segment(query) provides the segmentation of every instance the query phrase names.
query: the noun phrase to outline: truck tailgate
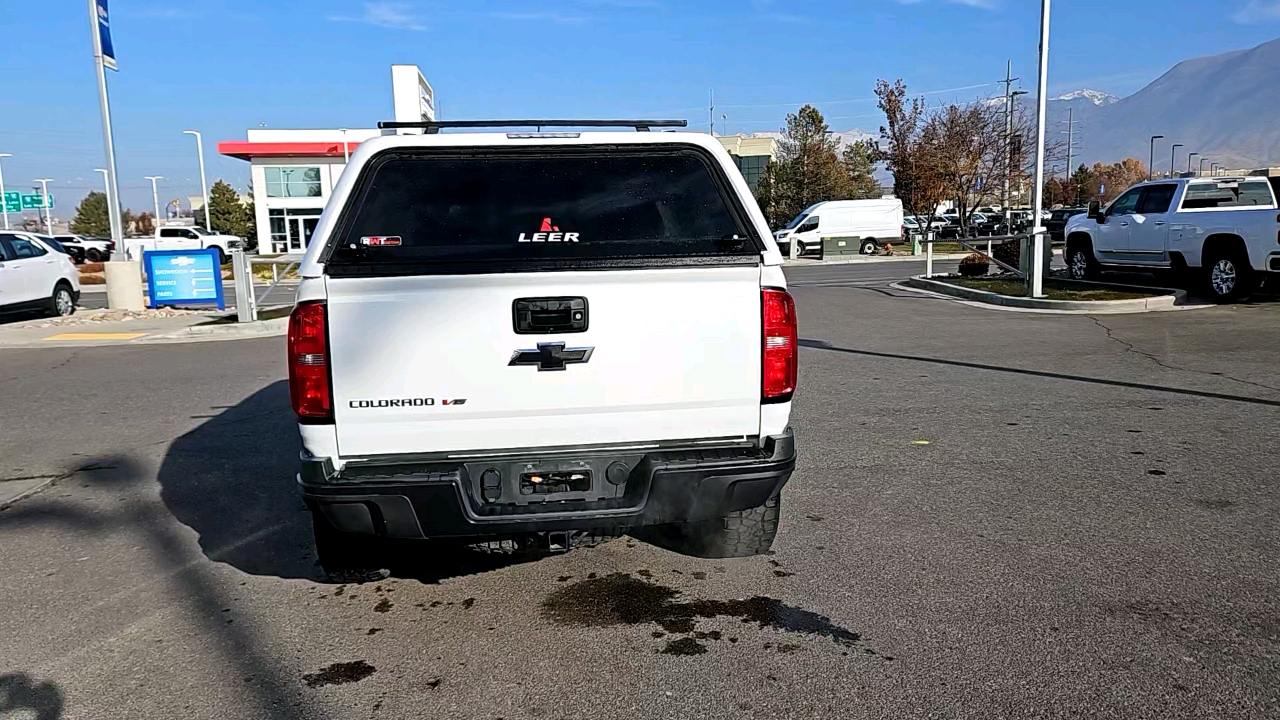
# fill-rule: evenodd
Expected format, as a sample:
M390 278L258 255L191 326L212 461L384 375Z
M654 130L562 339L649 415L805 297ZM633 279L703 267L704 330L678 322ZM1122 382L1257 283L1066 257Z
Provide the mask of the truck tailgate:
M754 436L759 432L761 359L760 270L754 266L623 269L483 275L426 275L327 278L329 334L344 340L332 346L331 368L339 452L346 457L363 457L394 453L457 451ZM512 303L527 298L584 298L586 331L517 334ZM550 343L544 362L538 345Z

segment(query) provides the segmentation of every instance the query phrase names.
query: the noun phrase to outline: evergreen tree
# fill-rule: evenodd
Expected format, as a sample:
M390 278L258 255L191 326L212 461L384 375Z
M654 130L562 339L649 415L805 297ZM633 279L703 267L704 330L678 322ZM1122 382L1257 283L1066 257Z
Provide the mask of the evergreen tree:
M874 177L875 162L879 151L873 142L867 142L856 142L846 146L842 155L842 162L849 181L849 199L873 199L883 196L883 189Z
M253 223L253 212L243 203L232 186L224 181L219 180L210 188L209 199L209 210L212 229L216 232L245 237L250 233ZM204 210L194 213L197 225L204 225Z
M820 201L852 198L850 177L837 154L837 141L830 136L829 129L820 112L811 105L804 105L798 112L787 116L787 125L779 142L778 159L767 167L757 186L757 199L771 224L777 227L789 220L805 208Z
M109 237L111 233L107 199L105 193L94 191L89 193L79 204L76 209L75 216L70 225L71 231L76 234L95 237Z

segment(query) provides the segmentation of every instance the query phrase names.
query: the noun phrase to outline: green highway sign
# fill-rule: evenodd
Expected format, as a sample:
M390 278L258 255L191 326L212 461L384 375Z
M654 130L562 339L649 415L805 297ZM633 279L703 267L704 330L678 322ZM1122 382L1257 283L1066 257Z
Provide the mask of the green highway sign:
M6 211L16 213L22 211L21 193L17 191L5 191L3 199Z
M36 194L22 194L20 199L21 209L45 209L44 200L45 196L38 193ZM51 193L49 196L49 208L52 209L55 205L55 198Z

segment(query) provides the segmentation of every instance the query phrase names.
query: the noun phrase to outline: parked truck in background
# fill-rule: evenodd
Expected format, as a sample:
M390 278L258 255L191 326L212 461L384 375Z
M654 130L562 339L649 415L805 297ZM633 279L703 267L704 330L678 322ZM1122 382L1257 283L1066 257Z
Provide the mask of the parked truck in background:
M231 249L244 249L244 240L240 237L212 232L197 226L170 226L158 227L151 238L128 238L124 240L126 251L130 257L140 259L143 251L150 250L188 250L212 248L218 248L220 264L224 264L229 261Z
M1276 199L1280 178L1246 177L1192 177L1143 182L1126 190L1104 209L1095 201L1086 213L1069 218L1065 228L1067 265L1072 278L1089 279L1106 270L1131 269L1165 270L1185 274L1198 281L1211 296L1222 301L1236 301L1251 295L1264 277L1280 275L1280 211Z

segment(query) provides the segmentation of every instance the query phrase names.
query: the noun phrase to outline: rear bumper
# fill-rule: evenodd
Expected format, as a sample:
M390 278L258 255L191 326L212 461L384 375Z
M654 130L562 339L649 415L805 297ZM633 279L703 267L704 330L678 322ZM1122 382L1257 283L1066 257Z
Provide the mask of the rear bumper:
M487 462L469 458L465 464L434 463L363 466L357 471L333 474L323 462L305 462L297 480L303 497L311 509L322 513L341 531L398 538L489 537L533 532L618 529L657 524L692 522L722 517L731 512L759 506L783 487L796 465L794 439L789 427L783 435L767 438L762 447L740 445L657 450L637 460L635 455L618 454L618 461L626 460L633 467L624 485L615 486L615 497L562 503L547 495L549 502L527 505L491 504L483 501L473 467ZM601 452L577 452L538 461L590 457L591 462L611 463L615 458ZM494 463L509 463L511 456L503 454ZM595 482L604 485L605 477L597 477Z

